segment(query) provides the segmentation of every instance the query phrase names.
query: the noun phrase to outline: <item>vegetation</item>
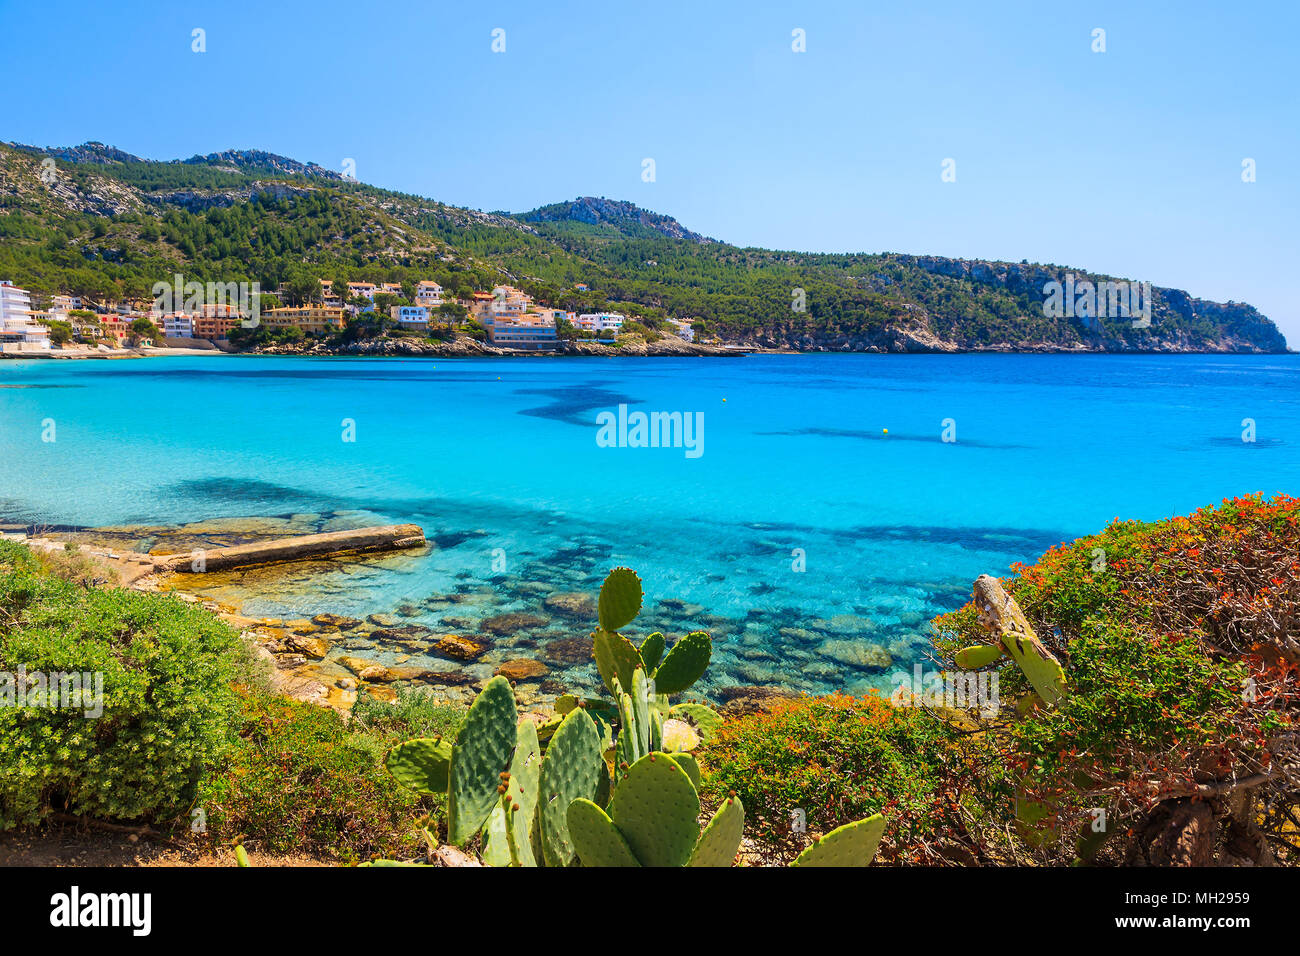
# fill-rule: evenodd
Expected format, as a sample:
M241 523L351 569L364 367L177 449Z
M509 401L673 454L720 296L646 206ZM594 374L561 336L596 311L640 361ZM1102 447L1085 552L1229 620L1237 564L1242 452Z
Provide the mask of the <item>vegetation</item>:
M1274 853L1294 858L1300 792L1285 769L1296 761L1297 668L1300 652L1294 629L1300 595L1300 501L1283 495L1268 501L1257 495L1231 499L1184 517L1153 523L1117 521L1103 532L1051 550L1035 565L1020 567L1007 587L1048 649L1062 661L1071 688L1058 707L1037 707L1011 725L1004 741L1006 767L1019 774L1018 799L1038 806L1039 827L1066 833L1085 828L1101 808L1128 830L1138 826L1157 805L1169 800L1227 792L1235 781L1254 780L1250 807L1267 807L1266 828ZM939 648L947 654L982 634L973 604L937 619ZM1025 687L1016 669L1002 668L1003 687ZM1249 827L1250 813L1239 813L1237 823Z
M213 764L198 791L194 805L203 810L208 839L217 842L240 841L263 852L328 854L350 862L381 853L396 854L413 852L418 841L409 824L414 815L431 810L436 802L392 787L382 765L383 753L395 742L414 732L451 732L463 715L458 709L432 706L426 693L406 692L396 706L362 697L350 724L332 709L282 698L252 687L240 687L239 706L225 758Z
M486 863L507 866L731 866L740 851L744 808L734 793L726 795L708 825L700 830L700 767L690 752L717 722L717 715L701 704L672 704L669 697L686 690L703 675L711 655L712 643L704 632L691 633L666 650L663 634L653 632L638 647L618 631L634 620L642 605L641 582L629 568L615 568L600 591L594 646L597 669L615 700L563 698L557 704L557 719L540 728L531 721L518 719L513 692L505 678L494 677L477 697L452 741L430 737L408 741L387 754L386 765L397 782L416 793L446 795L446 840L458 846L478 845ZM882 836L885 821L878 815L838 828L800 854L794 865L868 865ZM439 843L439 833L428 825L421 831L431 848Z
M1045 317L1040 281L1008 284L946 274L945 261L895 254L816 254L741 248L719 242L673 237L638 220L595 225L548 216L481 214L324 175L287 175L253 160L238 170L227 160L157 163L119 157L95 165L58 161L58 172L80 196L128 194L114 209L91 213L57 201L39 184L37 156L0 146L0 208L0 273L40 293L67 291L90 296L148 298L153 283L183 271L188 281L257 282L268 292L286 284L290 304L318 299L318 279L410 283L430 277L457 298L504 282L519 286L542 302L578 312L621 311L636 322L627 328L652 341L668 317L693 319L700 336L804 346L901 348L904 334L944 337L960 346L1115 343L1144 348L1166 337L1186 347L1205 346L1228 334L1274 350L1284 346L1276 327L1248 306L1237 304L1192 310L1157 297L1157 318L1152 329L1134 329L1128 320L1107 319L1091 330L1079 319ZM1063 278L1063 267L1043 266L1042 275ZM1074 270L1081 280L1103 278Z
M206 766L222 758L226 745L226 727L236 703L230 684L240 674L241 654L237 635L212 615L172 597L101 587L92 566L74 559L39 555L13 543L0 541L0 693L6 697L0 716L0 829L39 822L57 812L114 820L165 820L187 809ZM72 697L71 674L81 677L82 696ZM43 686L49 696L34 696ZM20 693L27 706L16 706Z

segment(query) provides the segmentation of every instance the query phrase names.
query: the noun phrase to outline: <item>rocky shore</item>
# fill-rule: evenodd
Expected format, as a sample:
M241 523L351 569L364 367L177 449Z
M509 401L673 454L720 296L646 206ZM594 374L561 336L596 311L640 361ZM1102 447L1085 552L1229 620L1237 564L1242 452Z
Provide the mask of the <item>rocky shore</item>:
M511 573L484 577L460 570L450 586L394 603L380 597L384 577L410 570L436 550L477 549L482 532L429 529L427 547L383 556L350 555L299 561L291 564L193 574L168 574L164 557L370 524L374 517L363 513L334 513L215 519L178 526L135 526L89 529L46 529L24 538L30 546L51 549L79 548L86 557L110 565L119 583L136 589L168 591L211 610L239 629L274 670L274 686L286 695L347 711L361 694L393 701L401 687L418 688L444 703L468 704L487 680L500 673L515 683L521 705L543 710L561 693L598 689L591 637L598 585L614 561L611 545L595 535L573 534L564 547L522 563ZM789 608L752 608L742 617L714 614L704 607L665 595L648 602L638 623L645 633L659 629L673 642L692 630L707 630L714 639L713 679L695 690L728 712L748 712L783 696L889 686L889 672L918 659L926 644L924 611L907 612L894 621L849 612L818 617ZM258 607L292 609L297 613L270 617Z
M562 341L555 350L527 351L500 348L465 335L459 335L450 341L440 342L423 338L389 337L361 340L336 347L323 342L270 345L251 350L249 354L277 355L393 357L435 357L458 358L489 357L543 357L566 356L601 357L736 357L751 353L752 348L694 344L669 335L654 342L634 341L616 348L584 341Z

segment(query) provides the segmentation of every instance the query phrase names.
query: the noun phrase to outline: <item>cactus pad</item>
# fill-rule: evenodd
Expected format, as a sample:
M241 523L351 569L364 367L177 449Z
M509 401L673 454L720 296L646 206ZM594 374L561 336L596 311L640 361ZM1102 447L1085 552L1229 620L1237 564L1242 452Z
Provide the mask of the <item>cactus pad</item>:
M642 866L684 866L688 861L699 837L699 801L695 788L686 772L667 755L651 753L633 764L619 783L610 806L610 817Z
M688 865L694 867L731 867L739 850L743 834L744 816L742 803L738 797L727 797L703 831L692 854Z
M669 718L685 720L693 726L701 741L706 744L716 733L723 723L723 719L719 713L707 705L695 703L681 703L672 706L668 713Z
M385 766L389 773L400 785L414 792L424 794L446 794L448 789L450 763L452 754L452 744L447 740L430 738L416 738L389 749L385 757Z
M1001 658L1004 654L1003 648L999 645L975 645L957 650L955 661L957 667L966 670L978 669L986 666Z
M478 832L497 803L500 774L508 768L516 745L518 716L512 688L506 678L497 676L489 681L471 706L457 734L450 761L448 811L448 841L462 847Z
M1064 671L1058 660L1035 637L1019 635L1013 632L1007 632L1001 635L1002 645L1020 668L1031 685L1045 704L1054 707L1062 701L1067 693Z
M687 634L670 649L654 675L656 692L660 694L672 694L684 691L696 682L704 673L711 657L712 643L708 634L700 631Z
M885 829L885 821L883 815L878 814L837 828L803 851L790 865L797 866L840 867L861 867L869 865L876 852Z
M702 776L698 762L691 753L680 752L667 755L684 770L698 792L702 784Z
M598 629L593 635L593 651L599 673L607 688L612 693L618 693L615 688L616 681L625 690L630 691L633 686L633 673L644 666L639 652L629 639L620 634Z
M541 765L539 798L540 840L546 866L567 866L572 863L574 852L567 825L568 804L579 798L593 800L597 794L601 775L607 773L602 756L600 734L590 715L580 708L570 712L553 736Z
M646 637L639 649L644 665L648 672L653 672L660 662L665 650L665 638L661 632L656 631Z
M602 630L613 632L629 624L641 610L643 592L640 579L630 568L620 567L611 570L601 588L598 603L598 615L599 625Z
M635 867L640 865L622 835L609 817L599 806L588 800L578 799L571 803L567 812L567 823L578 857L585 867Z

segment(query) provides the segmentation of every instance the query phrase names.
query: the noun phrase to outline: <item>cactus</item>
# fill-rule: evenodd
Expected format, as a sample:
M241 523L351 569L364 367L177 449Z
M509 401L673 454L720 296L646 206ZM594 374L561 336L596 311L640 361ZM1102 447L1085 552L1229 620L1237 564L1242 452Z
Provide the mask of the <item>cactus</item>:
M643 866L683 866L688 861L698 839L699 800L694 786L685 772L667 755L651 753L634 763L619 783L610 802L609 815L635 857Z
M1042 701L1051 706L1055 706L1065 699L1067 689L1064 671L1058 660L1033 636L1024 636L1008 632L1001 635L1001 643L1019 667Z
M448 841L462 848L481 829L497 802L501 774L509 765L516 745L518 717L512 688L504 677L493 677L474 702L456 736L450 761L448 800Z
M385 767L397 782L411 791L422 794L446 794L448 789L452 744L440 738L417 738L405 742L389 750L385 757Z
M688 865L692 867L727 867L731 866L739 850L743 834L744 815L742 803L737 796L728 796L701 834L691 855Z
M664 654L664 635L655 632L638 648L615 630L634 620L643 601L640 580L627 568L613 570L601 590L600 628L593 636L597 668L615 702L564 695L556 701L556 716L541 726L519 720L512 689L504 677L490 679L473 703L454 740L414 739L391 749L384 759L389 773L400 784L418 793L446 793L448 841L462 847L481 832L483 860L493 866L570 866L577 860L588 866L727 866L736 858L743 830L743 806L734 796L727 799L701 833L699 825L701 769L689 750L715 732L722 718L709 707L696 703L670 704L668 695L684 691L703 675L713 648L706 632L691 632ZM798 865L841 865L841 861L868 864L883 833L884 820L878 816L838 829L799 856ZM612 754L616 771L612 781L606 753ZM428 825L421 832L433 842L436 834ZM368 866L409 865L375 860Z
M607 577L600 591L598 603L598 617L600 629L609 632L615 632L629 623L636 617L642 606L642 587L639 577L630 568L620 567L612 570Z
M593 651L600 676L611 693L615 693L615 683L619 684L625 689L632 688L632 676L635 670L644 666L639 652L632 642L620 634L602 630L593 632Z
M857 867L869 865L877 850L884 831L885 821L882 815L877 815L842 826L832 831L804 850L790 865L795 866Z
M249 868L251 865L247 853L242 844L237 844L234 848L234 853L236 860L237 867L242 868Z
M961 649L955 654L955 662L958 668L965 670L975 670L989 665L1004 656L1004 649L999 645L973 645L973 646Z
M665 639L662 633L657 631L650 634L641 644L639 651L645 668L652 673L659 664L665 651Z
M711 657L712 643L707 632L697 631L686 635L669 650L654 674L656 689L659 694L679 693L690 687L704 674Z
M594 802L578 798L569 807L567 813L567 824L579 857L586 867L636 867L640 865L621 833L608 815Z
M707 743L722 725L722 716L707 705L687 702L674 705L668 711L668 718L682 720L691 724L702 743Z
M591 800L596 797L601 774L607 775L600 747L600 734L591 718L581 707L570 713L553 736L541 766L537 825L545 864L549 866L569 866L573 859L574 852L567 824L567 812L569 804L580 798Z
M482 854L484 861L493 866L517 865L536 866L531 846L531 830L539 792L541 753L536 725L526 719L518 722L516 745L507 775L504 779L505 790L489 817L482 834Z

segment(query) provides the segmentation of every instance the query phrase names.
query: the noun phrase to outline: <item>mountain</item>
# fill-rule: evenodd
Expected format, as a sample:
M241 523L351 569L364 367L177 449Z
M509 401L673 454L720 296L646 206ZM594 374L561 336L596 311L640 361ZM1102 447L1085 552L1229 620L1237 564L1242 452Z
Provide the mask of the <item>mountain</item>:
M817 254L737 247L693 232L672 218L620 201L587 196L514 215L472 210L352 181L322 167L257 150L231 150L181 161L154 162L99 143L56 149L0 145L0 274L42 294L66 290L92 296L148 298L153 284L178 273L200 281L256 281L267 291L286 283L306 289L310 278L401 282L431 277L459 296L505 282L523 288L544 302L579 311L615 309L637 319L647 339L659 335L667 318L692 319L700 334L739 344L802 350L871 351L1037 350L1281 352L1287 344L1273 323L1248 304L1207 302L1175 289L1155 288L1149 328L1125 318L1076 318L1046 314L1044 285L1055 281L1122 281L1058 265L966 260L899 254Z
M609 225L621 235L633 238L645 238L660 235L670 238L708 243L717 241L686 229L672 217L649 211L626 201L610 200L600 197L580 197L573 201L544 206L516 216L520 221L546 223L576 222L594 226Z

